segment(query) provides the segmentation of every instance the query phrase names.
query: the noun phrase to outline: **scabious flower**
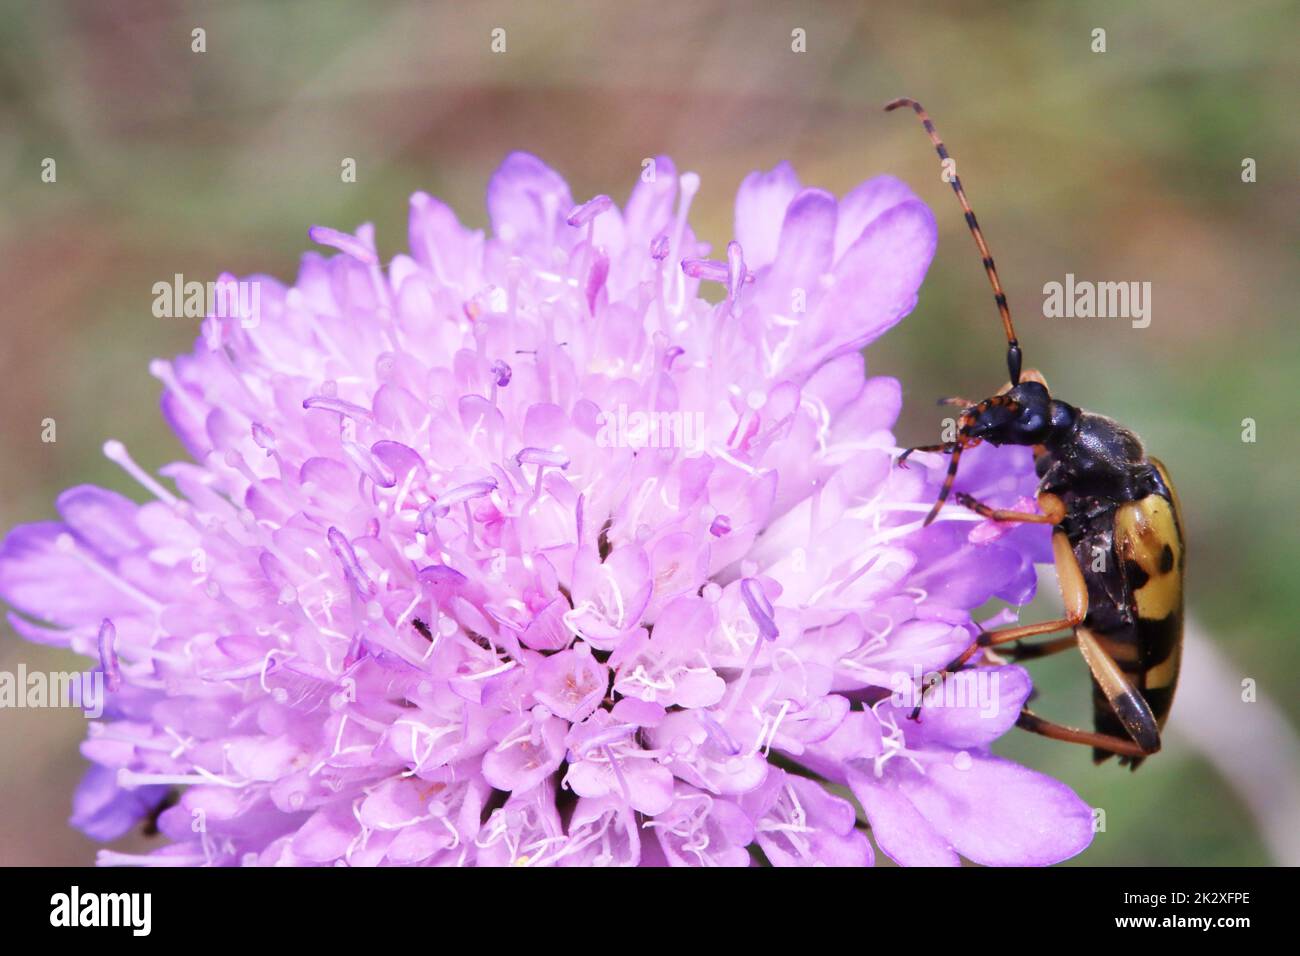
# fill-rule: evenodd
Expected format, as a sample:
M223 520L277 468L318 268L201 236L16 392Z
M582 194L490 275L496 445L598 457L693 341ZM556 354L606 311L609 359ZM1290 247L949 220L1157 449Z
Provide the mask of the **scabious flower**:
M167 488L112 441L105 448L153 498L142 505L100 487L74 487L57 499L62 521L18 526L0 547L0 589L20 634L101 659L108 706L81 749L93 765L75 800L75 824L109 841L152 812L167 843L148 856L101 851L101 863L315 865L871 864L874 844L900 863L1048 864L1080 852L1091 839L1091 812L1066 786L989 753L1031 691L1023 669L993 663L976 671L991 693L952 701L937 692L914 721L905 691L958 655L978 632L970 612L994 597L1019 605L1032 596L1042 528L998 529L955 507L923 529L939 478L926 467L895 468L899 382L867 375L861 350L911 311L937 241L933 215L899 180L879 176L837 199L800 185L788 164L744 179L736 199L735 240L714 260L687 221L700 180L661 157L648 167L621 211L606 195L575 206L565 181L532 155L512 154L489 182L490 237L462 226L449 208L422 192L411 199L408 252L383 263L369 225L349 234L317 226L309 235L336 254L307 254L293 286L256 275L256 308L209 314L193 354L155 363L165 416L194 458L161 469ZM959 486L1007 506L1033 491L1025 450L975 450Z

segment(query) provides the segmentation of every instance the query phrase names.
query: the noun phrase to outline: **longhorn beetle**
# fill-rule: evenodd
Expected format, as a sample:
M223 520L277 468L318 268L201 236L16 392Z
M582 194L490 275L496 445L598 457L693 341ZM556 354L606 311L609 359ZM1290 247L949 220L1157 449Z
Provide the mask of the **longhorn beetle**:
M1007 340L1008 384L995 395L977 403L945 398L940 403L963 407L955 441L907 449L897 460L901 467L914 451L939 452L951 455L939 497L924 523L933 521L950 494L963 450L983 442L1033 446L1038 484L1038 514L993 508L959 492L956 502L993 521L1051 524L1053 553L1066 613L1064 618L981 633L967 650L944 669L944 676L962 668L976 653L1015 642L1006 655L1014 660L1039 657L1078 646L1092 673L1094 732L1062 726L1023 709L1016 725L1045 737L1091 745L1096 764L1114 755L1134 769L1161 746L1160 733L1170 712L1179 671L1183 624L1184 543L1179 505L1167 471L1158 460L1147 456L1138 437L1115 421L1052 398L1042 375L1032 369L1021 373L1022 354L995 265L959 178L952 174L950 182L983 260ZM885 111L910 106L920 118L947 172L952 172L948 152L924 108L913 99L901 98L886 104ZM1026 645L1024 639L1069 630L1072 635Z

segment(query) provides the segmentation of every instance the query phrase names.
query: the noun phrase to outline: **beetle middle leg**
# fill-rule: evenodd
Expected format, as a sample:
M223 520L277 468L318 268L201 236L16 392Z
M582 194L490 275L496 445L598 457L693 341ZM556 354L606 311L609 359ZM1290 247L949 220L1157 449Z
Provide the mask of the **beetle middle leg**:
M1062 618L1037 623L1006 628L993 631L982 632L964 652L944 669L945 673L957 671L979 650L1015 642L1017 646L1011 649L1012 654L1029 657L1044 656L1053 651L1041 650L1035 652L1035 648L1061 644L1056 650L1062 650L1070 646L1075 646L1073 635L1068 638L1039 645L1024 645L1020 642L1025 638L1044 635L1073 628L1074 624L1069 618Z
M907 460L912 454L920 452L925 453L938 453L953 454L960 446L959 442L947 442L936 444L912 447L903 450L896 461L897 467L907 468Z
M1032 644L1025 644L1017 640L1015 646L1001 652L1003 656L1009 657L1013 662L1029 659L1036 659L1067 650L1077 649L1077 641L1073 634L1055 640Z
M943 668L934 680L924 688L923 693L938 685L949 675L960 671L973 655L981 650L1014 642L1015 646L1007 651L1013 660L1042 657L1077 647L1074 635L1036 644L1023 644L1023 638L1045 635L1073 628L1073 624L1067 617L1033 624L1011 627L982 633L962 654ZM908 716L914 720L918 718L921 708L919 703Z
M982 649L1013 642L1019 645L1012 653L1017 657L1039 657L1065 650L1076 645L1076 636L1028 646L1018 644L1023 638L1076 629L1085 619L1088 611L1088 593L1083 574L1065 531L1057 526L1052 535L1053 554L1066 614L1064 618L981 633L963 653L941 671L938 680L924 690L929 689L965 665L973 655ZM1008 520L1034 521L1047 524L1052 519L1047 515L1033 515L1021 512L1008 512L1014 517ZM911 711L910 719L917 719L921 709L920 704Z
M1086 618L1088 610L1088 593L1083 574L1065 531L1058 527L1053 532L1052 543L1059 584L1066 612L1064 618L981 633L967 650L944 670L950 672L960 667L981 648L991 647L1028 637L1076 628ZM1051 643L1052 651L1024 649L1022 656L1038 656L1065 649L1072 641L1059 640ZM1046 519L1047 515L1029 515L1019 512L1010 512L1022 519Z

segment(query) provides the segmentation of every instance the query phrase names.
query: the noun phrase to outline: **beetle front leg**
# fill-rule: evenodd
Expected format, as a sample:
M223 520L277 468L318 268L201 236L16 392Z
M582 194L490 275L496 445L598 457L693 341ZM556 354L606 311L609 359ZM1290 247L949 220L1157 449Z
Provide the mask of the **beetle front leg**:
M1001 522L1013 522L1047 524L1053 524L1057 523L1051 517L1045 514L1031 513L1008 509L998 509L983 503L966 493L958 493L954 496L957 503L988 519Z
M916 446L903 450L896 461L898 467L907 468L906 461L914 452L953 454L960 446L959 442L947 442L923 446Z

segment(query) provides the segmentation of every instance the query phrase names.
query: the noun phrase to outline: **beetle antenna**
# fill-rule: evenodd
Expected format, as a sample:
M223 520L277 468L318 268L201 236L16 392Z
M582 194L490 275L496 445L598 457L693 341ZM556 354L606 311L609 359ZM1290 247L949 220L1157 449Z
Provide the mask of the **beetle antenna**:
M981 254L985 270L991 283L1008 343L1007 362L1012 385L1019 385L1022 360L1021 350L1014 329L1006 296L1002 288L994 262L977 220L954 168L951 177L951 185L965 214L965 219ZM902 107L911 107L920 119L946 169L949 154L933 123L920 103L910 98L900 98L889 102L884 108L887 112Z

